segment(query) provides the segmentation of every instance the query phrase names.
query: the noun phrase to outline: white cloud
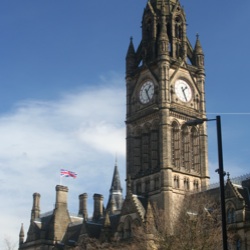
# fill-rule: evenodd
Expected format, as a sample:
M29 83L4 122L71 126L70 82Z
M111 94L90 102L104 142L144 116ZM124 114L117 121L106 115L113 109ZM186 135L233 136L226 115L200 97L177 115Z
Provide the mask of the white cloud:
M0 116L0 181L1 217L2 226L0 232L0 239L11 236L12 241L17 241L20 225L23 221L27 232L32 201L32 193L37 192L41 193L41 206L42 212L53 209L55 191L54 187L59 183L59 169L63 167L78 172L78 178L74 180L65 179L63 184L69 186L69 209L78 210L78 195L84 192L88 192L90 197L95 192L100 192L107 196L112 176L116 153L120 164L121 179L124 180L125 138L125 84L121 78L114 76L108 85L104 78L100 84L62 95L61 99L53 101L25 100L17 104L12 112Z

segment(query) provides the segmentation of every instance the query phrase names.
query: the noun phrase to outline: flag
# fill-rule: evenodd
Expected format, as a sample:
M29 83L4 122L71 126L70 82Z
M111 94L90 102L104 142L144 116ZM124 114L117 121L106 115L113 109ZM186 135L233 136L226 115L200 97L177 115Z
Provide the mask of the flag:
M61 169L61 177L71 177L76 178L77 177L77 173L67 170L63 169Z

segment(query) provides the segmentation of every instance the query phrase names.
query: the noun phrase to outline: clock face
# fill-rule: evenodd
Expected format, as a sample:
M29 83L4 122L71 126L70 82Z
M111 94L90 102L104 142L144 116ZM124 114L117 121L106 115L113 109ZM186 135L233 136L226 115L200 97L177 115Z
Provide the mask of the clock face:
M141 87L139 95L139 100L140 98L141 103L145 104L149 102L153 97L154 93L154 86L153 82L148 80L148 81L145 82Z
M183 80L180 79L176 81L175 86L175 92L178 98L183 102L189 102L191 100L192 96L192 91L188 83L187 83Z

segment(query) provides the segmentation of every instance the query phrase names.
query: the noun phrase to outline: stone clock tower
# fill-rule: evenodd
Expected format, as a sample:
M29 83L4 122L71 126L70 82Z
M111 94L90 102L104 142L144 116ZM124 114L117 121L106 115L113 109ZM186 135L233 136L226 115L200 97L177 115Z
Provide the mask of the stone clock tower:
M194 49L187 37L185 13L178 0L149 0L142 16L142 39L136 51L131 38L126 60L127 114L126 118L127 132L127 177L131 180L130 184L133 193L147 197L165 211L168 219L172 216L178 204L187 192L198 191L205 189L209 181L208 170L206 124L191 127L185 126L187 121L197 118L206 119L204 83L205 85L204 54L198 37Z

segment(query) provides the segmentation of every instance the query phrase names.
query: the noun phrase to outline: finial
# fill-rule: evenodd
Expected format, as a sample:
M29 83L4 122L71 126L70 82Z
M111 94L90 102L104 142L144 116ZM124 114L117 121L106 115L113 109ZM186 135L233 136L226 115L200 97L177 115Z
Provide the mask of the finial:
M118 163L117 156L117 152L115 155L115 166L117 166L117 161Z
M199 33L196 33L196 37L198 41L199 39Z
M231 173L227 172L227 177L229 181L230 179L230 174Z
M133 42L133 37L131 36L130 38L130 42Z

